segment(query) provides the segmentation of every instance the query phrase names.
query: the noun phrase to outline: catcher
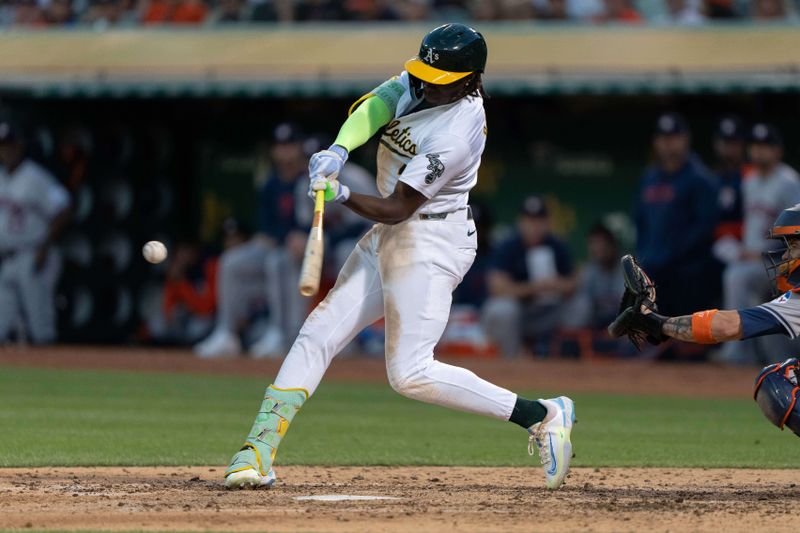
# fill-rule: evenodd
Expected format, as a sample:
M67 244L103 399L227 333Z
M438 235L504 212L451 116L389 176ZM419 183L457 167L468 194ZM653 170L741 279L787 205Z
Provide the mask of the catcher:
M631 255L626 255L621 260L625 284L625 289L618 316L607 329L612 337L619 338L626 334L638 349L644 341L657 345L669 338L690 342L711 344L774 334L784 334L795 340L800 334L800 238L800 203L781 212L769 232L767 238L781 241L781 245L778 249L765 253L766 270L777 296L774 300L752 308L733 310L702 310L686 316L669 317L658 314L655 286ZM800 387L797 382L800 375L800 363L796 357L781 363L764 367L756 380L754 397L765 416L780 429L787 426L800 437Z

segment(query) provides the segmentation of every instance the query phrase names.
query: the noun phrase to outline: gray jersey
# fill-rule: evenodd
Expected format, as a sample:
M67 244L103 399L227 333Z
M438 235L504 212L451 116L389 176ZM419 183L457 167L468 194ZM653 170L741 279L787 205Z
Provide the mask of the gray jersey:
M794 339L800 336L800 294L793 292L787 292L773 300L757 307L768 312L786 331L787 335Z
M795 170L782 162L769 176L761 176L754 171L745 175L742 186L744 206L744 233L743 244L745 249L756 252L762 252L768 250L775 245L765 238L769 230L777 217L783 210L800 202L800 178Z
M7 252L38 247L46 239L53 218L70 204L68 192L49 172L40 165L26 158L14 171L9 173L0 166L0 252Z

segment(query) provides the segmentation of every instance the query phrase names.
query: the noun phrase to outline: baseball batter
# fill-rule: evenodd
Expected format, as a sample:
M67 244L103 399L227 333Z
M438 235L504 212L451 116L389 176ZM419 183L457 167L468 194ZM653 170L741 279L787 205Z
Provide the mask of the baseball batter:
M331 361L359 331L384 316L386 332L385 356L389 383L397 392L413 399L511 421L529 430L529 452L538 447L548 488L559 488L568 472L571 453L570 434L574 418L573 402L567 396L533 402L479 378L473 372L436 361L432 353L447 323L453 291L476 258L476 230L468 204L469 191L475 186L487 132L481 78L488 52L482 34L462 24L447 24L433 30L424 38L418 56L406 62L404 71L356 101L333 146L311 157L309 194L326 189L326 200L337 201L376 224L359 242L341 270L334 288L308 317L266 396L242 449L234 456L225 474L227 487L270 486L275 480L272 464L280 442L295 414L317 387ZM352 192L336 178L350 153L381 129L377 183L381 198Z
M11 121L0 119L0 345L8 341L12 328L22 320L30 341L37 344L53 342L56 337L56 318L54 300L55 287L60 273L60 256L51 246L70 220L70 200L68 192L47 170L25 156L25 144L20 128Z

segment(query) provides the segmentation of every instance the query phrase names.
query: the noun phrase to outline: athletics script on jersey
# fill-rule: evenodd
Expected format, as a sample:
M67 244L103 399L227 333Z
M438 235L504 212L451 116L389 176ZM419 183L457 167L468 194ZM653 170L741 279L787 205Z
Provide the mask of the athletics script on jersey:
M402 156L411 157L415 156L417 152L417 145L411 140L410 127L400 128L401 124L401 120L392 120L386 127L381 140L382 144L395 153Z

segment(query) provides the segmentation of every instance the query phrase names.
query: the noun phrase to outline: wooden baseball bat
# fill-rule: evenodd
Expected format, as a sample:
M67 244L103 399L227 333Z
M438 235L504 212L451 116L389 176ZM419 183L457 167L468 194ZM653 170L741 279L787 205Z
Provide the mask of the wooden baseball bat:
M323 230L324 198L325 191L316 191L313 222L310 231L304 255L299 282L299 290L302 295L307 297L312 296L318 292L319 288L323 261L324 246L323 243Z

